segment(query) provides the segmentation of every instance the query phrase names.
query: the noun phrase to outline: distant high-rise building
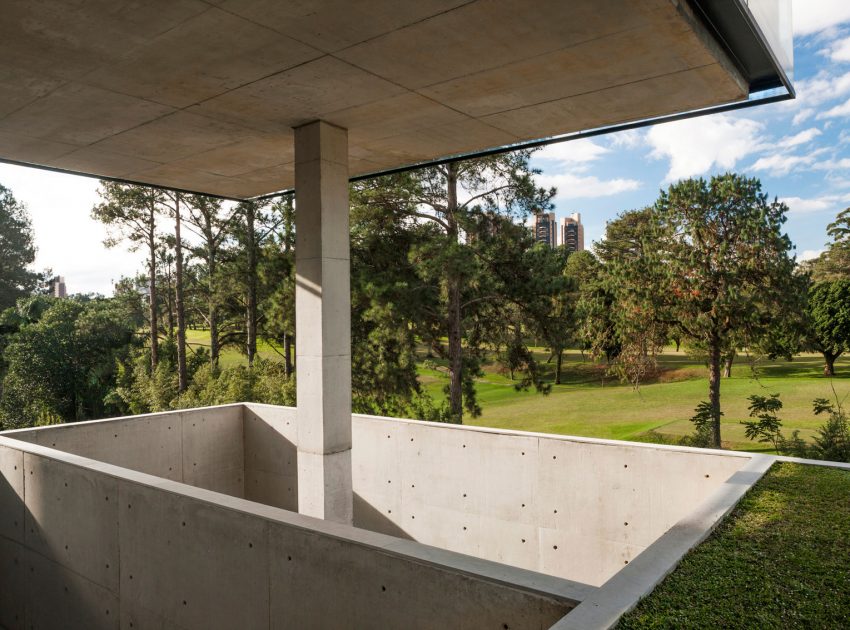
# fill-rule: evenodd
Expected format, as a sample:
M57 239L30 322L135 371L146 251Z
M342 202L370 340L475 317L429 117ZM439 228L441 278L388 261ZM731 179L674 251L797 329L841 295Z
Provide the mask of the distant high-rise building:
M582 251L585 249L584 244L584 231L580 213L574 213L568 217L561 218L560 233L561 244L567 248L570 252Z
M534 237L536 242L542 242L547 244L553 248L557 246L557 225L555 212L549 213L541 213L535 214L533 231Z
M66 298L67 296L65 280L64 276L55 276L49 281L50 287L50 293L53 297L60 298Z

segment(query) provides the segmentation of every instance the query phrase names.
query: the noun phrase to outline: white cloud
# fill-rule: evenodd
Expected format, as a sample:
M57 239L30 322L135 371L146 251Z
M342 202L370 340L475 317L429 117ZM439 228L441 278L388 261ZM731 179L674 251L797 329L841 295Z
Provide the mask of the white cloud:
M793 214L807 214L818 213L828 211L836 211L840 209L850 202L850 194L838 195L834 194L811 198L787 197L781 199L789 208L789 212Z
M818 258L824 251L822 248L818 250L805 250L800 253L797 257L797 261L801 262Z
M793 124L796 125L801 123L809 119L815 114L815 110L812 108L805 108L796 113L792 121Z
M812 168L816 170L838 170L850 168L850 158L842 158L838 159L832 159L814 163Z
M845 0L793 0L792 5L793 27L795 35L807 35L837 26L844 22L850 21L850 3Z
M653 149L652 156L659 159L668 158L671 163L665 181L674 181L684 178L701 175L716 167L722 169L733 169L739 160L761 149L759 136L763 129L763 124L749 119L735 117L725 114L718 114L713 116L688 119L660 125L651 128L647 135L648 142Z
M556 200L563 200L611 196L640 188L642 183L634 179L618 178L604 180L592 175L578 175L570 173L554 175L541 175L536 178L537 183L546 188L553 187L557 188Z
M810 155L803 156L797 155L786 155L777 154L759 158L750 168L756 171L768 171L775 176L787 175L790 171L800 166L810 166L814 160L814 157Z
M778 106L789 113L795 112L792 123L796 125L814 117L823 104L850 95L850 72L836 73L826 70L821 70L812 78L795 81L795 87L797 95L796 99L783 102Z
M839 62L850 62L850 37L846 37L832 42L827 53L832 61Z
M582 172L587 170L589 164L597 160L611 150L587 138L572 140L548 145L534 154L535 158L557 162L559 168Z
M842 117L849 116L850 114L850 99L848 99L844 102L831 108L824 112L821 112L817 117L818 119Z
M618 148L634 149L642 145L644 141L644 136L640 130L634 129L614 133L610 137L611 145Z
M809 142L822 133L818 128L812 127L794 135L783 138L778 142L778 145L784 148L790 148L805 144Z

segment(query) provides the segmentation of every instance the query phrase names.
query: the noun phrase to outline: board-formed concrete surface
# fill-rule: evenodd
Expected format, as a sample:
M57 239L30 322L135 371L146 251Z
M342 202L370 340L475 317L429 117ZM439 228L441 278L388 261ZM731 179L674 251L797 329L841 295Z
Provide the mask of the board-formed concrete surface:
M590 587L342 525L335 524L101 462L9 437L13 432L0 436L0 511L13 521L0 532L0 623L4 628L185 628L189 629L318 628L524 628L541 630L552 625L592 591ZM108 422L95 423L104 435L114 436ZM163 414L156 422L169 423L179 414Z
M240 198L292 188L294 182L292 128L319 119L349 129L351 175L359 175L523 141L745 100L750 88L735 65L684 0L539 0L532 5L514 0L420 0L416 2L320 0L304 3L263 0L151 0L141 3L127 1L6 0L0 25L0 158L85 173Z

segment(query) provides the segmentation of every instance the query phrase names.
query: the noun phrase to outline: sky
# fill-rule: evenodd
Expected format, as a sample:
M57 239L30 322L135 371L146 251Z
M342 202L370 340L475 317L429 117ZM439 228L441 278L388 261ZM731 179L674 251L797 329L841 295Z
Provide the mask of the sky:
M542 170L539 183L559 189L555 201L557 218L581 211L587 246L603 237L606 223L623 211L644 207L656 201L659 191L681 178L702 177L733 171L760 178L764 192L785 202L789 208L786 230L795 244L798 259L814 258L827 243L826 227L839 211L850 205L850 0L794 0L792 8L794 29L794 69L792 81L798 94L795 100L663 124L652 127L552 145L536 153L531 163Z
M659 191L678 179L734 171L761 178L764 191L789 205L787 228L800 260L817 256L827 240L826 227L840 210L850 205L850 0L793 0L794 46L794 82L798 99L604 136L551 145L536 153L531 163L542 170L538 183L559 189L555 201L557 218L581 212L587 246L603 236L606 222L626 210L644 207L656 201ZM104 248L105 228L90 218L91 208L98 202L96 179L0 164L0 183L27 205L32 218L37 250L35 269L51 268L54 273L65 276L69 293L112 293L112 283L143 268L142 254L128 252L125 247Z

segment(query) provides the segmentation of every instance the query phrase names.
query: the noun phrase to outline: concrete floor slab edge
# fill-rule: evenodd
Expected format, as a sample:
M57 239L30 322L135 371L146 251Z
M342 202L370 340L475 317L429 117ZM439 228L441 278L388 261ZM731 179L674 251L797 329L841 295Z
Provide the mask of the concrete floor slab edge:
M672 572L687 552L704 541L778 458L770 455L750 454L751 460L728 480L696 510L679 522L659 538L627 566L599 588L559 622L552 626L551 630L606 630L615 626L622 615L634 608L641 599L649 594L668 574Z

